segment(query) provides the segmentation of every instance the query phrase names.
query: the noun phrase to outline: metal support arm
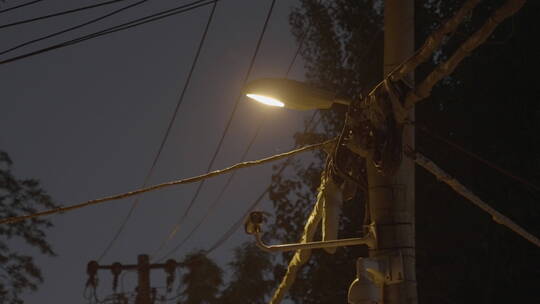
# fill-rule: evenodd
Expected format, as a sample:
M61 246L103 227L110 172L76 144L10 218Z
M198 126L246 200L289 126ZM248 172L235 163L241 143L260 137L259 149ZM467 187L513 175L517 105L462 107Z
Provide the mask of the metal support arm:
M368 247L373 248L375 244L375 239L371 233L366 236L362 238L352 238L335 240L323 241L310 242L302 243L286 244L276 245L268 245L263 242L261 237L261 233L256 233L255 235L258 247L268 252L280 252L300 250L311 249L327 248L349 246L363 245L367 245Z
M347 246L366 245L372 249L376 248L376 232L375 225L370 225L367 235L361 238L351 238L345 239L310 242L275 245L268 245L263 242L262 235L261 225L264 220L264 216L263 212L254 211L248 216L245 223L245 229L246 233L251 234L255 236L258 247L268 252L279 252L314 249L325 248L331 248Z

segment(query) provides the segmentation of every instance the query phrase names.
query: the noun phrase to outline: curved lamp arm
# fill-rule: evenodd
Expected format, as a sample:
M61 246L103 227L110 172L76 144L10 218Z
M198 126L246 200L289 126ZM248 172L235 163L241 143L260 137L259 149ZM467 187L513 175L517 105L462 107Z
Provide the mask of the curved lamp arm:
M368 234L361 238L352 238L335 240L288 244L274 245L267 245L262 240L262 233L260 225L263 223L263 212L252 212L246 219L245 227L246 233L254 235L256 239L257 246L263 250L269 252L280 252L313 249L338 247L349 246L366 245L370 248L376 248L376 234L374 225L370 225Z

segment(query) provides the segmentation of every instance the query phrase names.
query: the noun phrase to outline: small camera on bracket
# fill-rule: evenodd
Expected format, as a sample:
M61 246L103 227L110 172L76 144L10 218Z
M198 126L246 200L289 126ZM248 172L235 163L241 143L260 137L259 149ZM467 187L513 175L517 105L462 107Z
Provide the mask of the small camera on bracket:
M264 212L260 211L252 211L246 219L245 223L244 224L245 232L249 234L256 234L261 232L261 224L264 222L265 216Z

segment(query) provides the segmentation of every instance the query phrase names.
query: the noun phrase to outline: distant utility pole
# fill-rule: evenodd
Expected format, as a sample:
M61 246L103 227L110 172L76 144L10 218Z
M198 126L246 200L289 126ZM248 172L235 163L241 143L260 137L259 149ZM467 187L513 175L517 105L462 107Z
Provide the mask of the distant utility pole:
M145 254L138 255L138 263L135 265L123 265L117 262L110 265L100 265L95 261L90 261L87 266L88 281L87 286L95 288L97 287L97 274L98 270L110 270L113 276L113 290L116 290L118 283L118 279L122 271L131 270L136 270L138 274L138 285L136 289L137 296L136 294L135 304L153 304L156 299L156 290L151 288L150 279L150 271L153 269L163 269L167 275L167 288L169 290L175 278L175 271L179 264L175 261L171 259L167 260L165 264L150 264L149 256Z

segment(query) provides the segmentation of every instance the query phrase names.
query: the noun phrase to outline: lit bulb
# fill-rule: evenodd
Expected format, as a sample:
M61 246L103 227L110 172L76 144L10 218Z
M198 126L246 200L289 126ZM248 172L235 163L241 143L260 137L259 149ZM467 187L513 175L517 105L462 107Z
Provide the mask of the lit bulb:
M254 94L246 94L246 96L259 102L270 106L280 107L284 107L284 103L276 99L270 97Z

